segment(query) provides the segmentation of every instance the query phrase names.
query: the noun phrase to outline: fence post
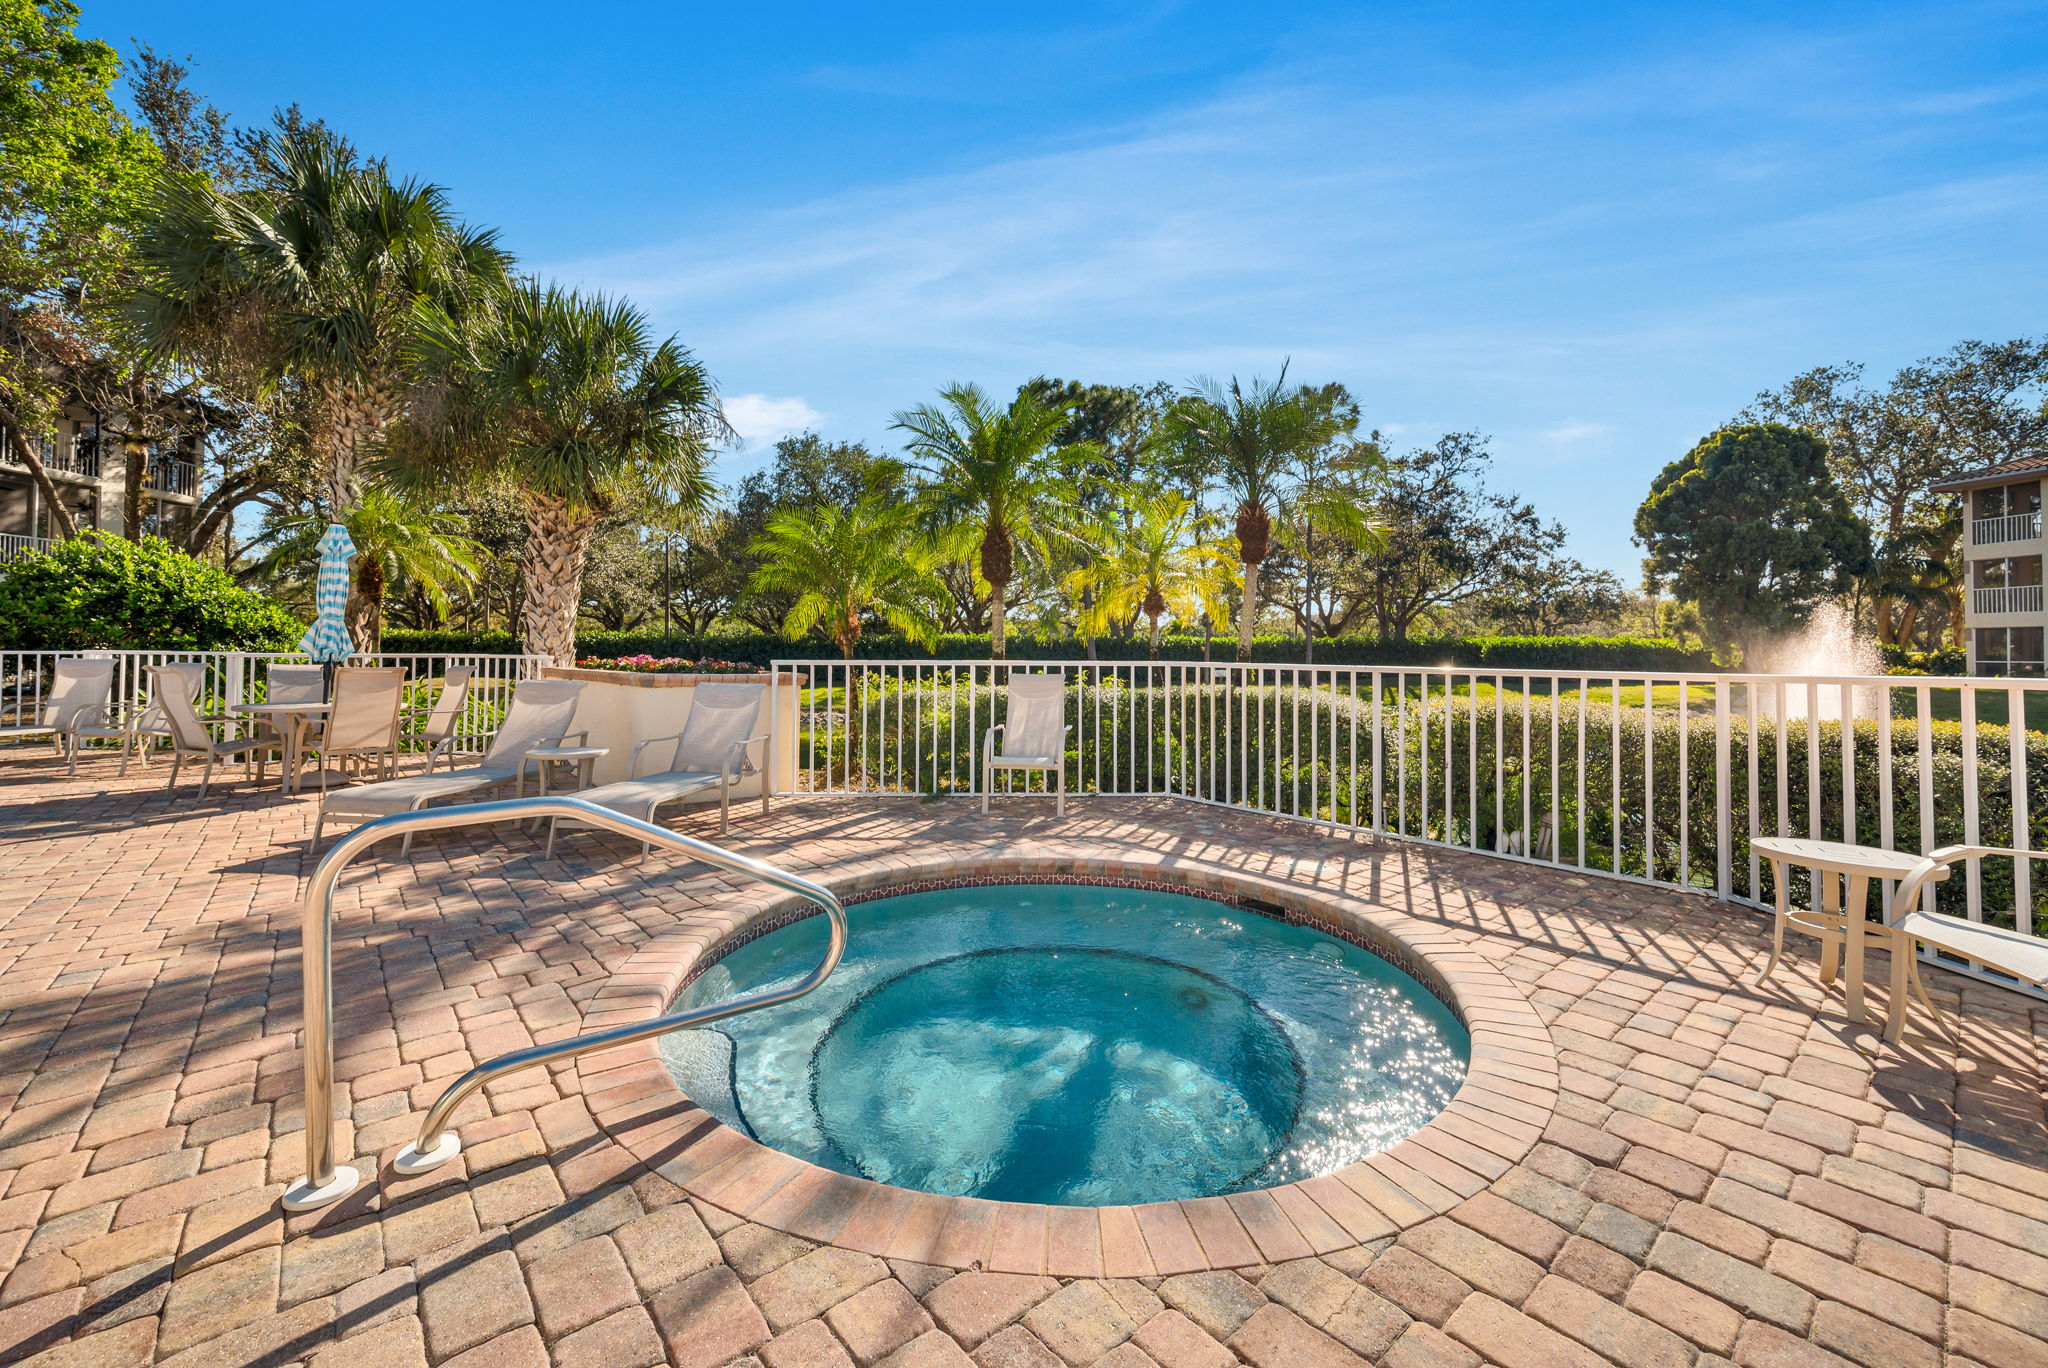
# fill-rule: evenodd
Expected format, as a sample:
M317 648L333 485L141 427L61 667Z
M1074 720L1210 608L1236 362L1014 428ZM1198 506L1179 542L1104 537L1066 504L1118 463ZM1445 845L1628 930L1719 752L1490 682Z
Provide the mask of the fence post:
M1725 675L1715 679L1715 810L1717 871L1716 878L1717 896L1724 901L1732 899L1732 835L1730 827L1732 809L1731 792L1732 768L1729 690L1732 686Z

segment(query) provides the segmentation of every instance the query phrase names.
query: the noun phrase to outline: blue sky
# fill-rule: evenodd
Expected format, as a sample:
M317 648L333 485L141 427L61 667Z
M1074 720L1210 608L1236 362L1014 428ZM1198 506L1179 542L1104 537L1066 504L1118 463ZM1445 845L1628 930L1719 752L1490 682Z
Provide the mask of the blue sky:
M1876 376L1960 340L2048 332L2048 9L2039 4L1461 5L725 6L352 4L345 23L323 6L87 1L82 32L193 59L196 85L241 120L295 100L408 172L449 185L465 215L498 226L527 266L575 284L628 293L708 362L749 445L719 463L729 479L792 426L890 446L889 415L959 378L1004 391L1037 373L1114 383L1275 371L1285 357L1302 380L1343 379L1400 445L1467 428L1492 435L1500 479L1570 527L1575 554L1635 579L1629 521L1654 472L1763 389L1817 363L1862 360Z

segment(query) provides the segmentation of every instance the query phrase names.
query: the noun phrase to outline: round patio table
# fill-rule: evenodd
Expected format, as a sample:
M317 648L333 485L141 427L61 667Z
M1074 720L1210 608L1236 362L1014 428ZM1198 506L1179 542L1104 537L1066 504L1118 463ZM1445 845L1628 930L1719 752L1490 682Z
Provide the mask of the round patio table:
M284 792L297 793L302 785L298 768L302 754L305 733L313 718L323 717L332 710L332 702L258 703L233 705L229 711L238 714L264 717L274 720L282 718L287 726L287 758L284 765ZM318 780L323 790L337 779L346 782L347 776L341 772L323 769L308 777Z

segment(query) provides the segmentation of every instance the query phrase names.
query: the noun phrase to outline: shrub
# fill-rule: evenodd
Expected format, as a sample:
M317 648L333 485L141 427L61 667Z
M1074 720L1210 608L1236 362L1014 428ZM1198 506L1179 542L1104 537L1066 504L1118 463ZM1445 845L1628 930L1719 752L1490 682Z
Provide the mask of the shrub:
M70 650L128 648L176 650L291 650L305 626L276 602L242 588L222 570L205 564L152 536L136 542L92 531L18 560L0 572L0 648Z
M1700 672L1713 670L1710 654L1660 638L1536 637L1419 638L1399 643L1359 638L1318 639L1314 652L1317 665L1453 666L1505 670L1562 670ZM577 637L577 655L591 657L649 656L722 659L761 665L777 658L833 656L823 641L792 642L771 633L731 632L689 636L585 631ZM859 659L978 660L989 656L986 634L945 634L928 650L889 632L864 635L855 653ZM382 648L393 653L517 653L521 644L513 634L386 629ZM1087 651L1080 639L1014 636L1009 651L1013 660L1081 660ZM1301 663L1306 645L1300 637L1264 636L1255 640L1254 659L1263 664ZM1096 640L1096 657L1108 661L1145 660L1146 642L1103 637ZM1162 639L1162 660L1202 660L1203 637L1172 634ZM1233 658L1234 641L1220 636L1210 639L1210 658L1221 664Z

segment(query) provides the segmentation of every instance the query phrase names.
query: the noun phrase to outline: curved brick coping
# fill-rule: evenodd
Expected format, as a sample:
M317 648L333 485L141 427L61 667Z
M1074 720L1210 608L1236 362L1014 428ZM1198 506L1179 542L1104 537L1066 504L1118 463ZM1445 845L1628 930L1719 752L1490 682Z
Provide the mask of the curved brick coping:
M683 1096L648 1040L578 1061L586 1101L602 1127L635 1157L693 1195L726 1211L806 1239L892 1258L958 1268L1072 1277L1139 1277L1264 1264L1323 1254L1391 1236L1482 1191L1527 1155L1548 1123L1559 1094L1556 1052L1548 1031L1521 991L1457 933L1352 897L1135 852L1113 858L940 860L924 866L903 858L842 868L822 881L849 902L941 887L1028 881L1109 883L1274 905L1286 916L1386 957L1443 999L1471 1033L1470 1063L1465 1081L1442 1113L1387 1150L1328 1176L1227 1196L1110 1207L1053 1206L926 1194L832 1172L769 1148L727 1127ZM590 1003L586 1030L660 1015L689 979L735 947L816 911L797 898L741 895L641 948Z

